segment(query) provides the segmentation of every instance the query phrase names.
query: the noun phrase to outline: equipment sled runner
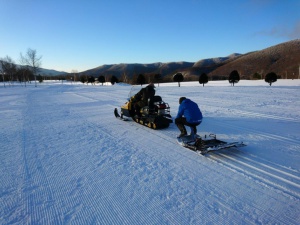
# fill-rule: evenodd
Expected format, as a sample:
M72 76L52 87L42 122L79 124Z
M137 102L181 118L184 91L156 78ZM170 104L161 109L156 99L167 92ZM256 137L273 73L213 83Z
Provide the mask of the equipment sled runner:
M177 139L178 143L184 147L199 153L201 154L205 154L212 151L216 151L224 149L233 148L243 147L246 146L243 142L230 142L230 143L223 141L217 139L215 134L209 134L211 135L206 135L202 138L198 135L193 136L189 135L181 137L177 137Z

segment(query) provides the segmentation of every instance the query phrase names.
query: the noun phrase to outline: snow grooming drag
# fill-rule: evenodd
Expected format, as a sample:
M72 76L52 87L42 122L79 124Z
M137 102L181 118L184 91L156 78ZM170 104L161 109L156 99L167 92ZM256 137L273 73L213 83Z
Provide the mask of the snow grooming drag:
M114 113L115 117L125 121L129 120L128 118L130 117L136 122L143 125L153 129L161 129L169 127L169 124L172 123L172 118L170 114L170 108L168 104L163 101L161 97L156 95L157 96L154 96L148 100L148 105L141 108L140 112L140 116L135 115L134 109L130 100L124 104L121 108L121 113L120 115L117 108L115 108Z
M191 136L193 135L188 135L181 137L177 137L177 140L180 145L203 155L207 153L212 151L216 151L224 149L233 148L243 147L246 146L243 142L233 142L229 143L217 139L215 134L211 134L209 135L205 135L202 139L199 135Z

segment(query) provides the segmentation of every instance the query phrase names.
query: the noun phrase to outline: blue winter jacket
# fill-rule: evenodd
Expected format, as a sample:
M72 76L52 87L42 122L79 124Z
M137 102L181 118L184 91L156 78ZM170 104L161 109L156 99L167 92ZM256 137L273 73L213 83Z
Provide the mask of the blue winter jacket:
M188 123L199 123L201 122L203 117L202 114L202 113L197 104L189 99L184 99L186 100L183 100L179 107L177 117L176 115L176 119L182 117L183 115L186 119Z

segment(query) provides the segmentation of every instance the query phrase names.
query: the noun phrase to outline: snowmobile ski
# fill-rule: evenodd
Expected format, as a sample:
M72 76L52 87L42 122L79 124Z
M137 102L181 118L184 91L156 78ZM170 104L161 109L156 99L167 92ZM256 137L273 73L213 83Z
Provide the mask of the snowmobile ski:
M124 118L122 114L120 115L117 108L116 109L115 107L114 112L115 117L119 119L124 121L128 121L128 118Z

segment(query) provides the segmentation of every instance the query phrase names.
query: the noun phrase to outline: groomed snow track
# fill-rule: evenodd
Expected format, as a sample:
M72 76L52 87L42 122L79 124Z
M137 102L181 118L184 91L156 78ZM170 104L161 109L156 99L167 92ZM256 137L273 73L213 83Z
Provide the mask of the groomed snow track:
M208 106L212 99L203 100L204 115L208 115L198 131L199 135L212 132L217 134L219 139L227 141L243 140L248 145L241 149L228 149L201 156L176 144L177 129L173 123L165 130L153 130L135 123L116 120L112 113L115 106L123 103L120 97L128 92L128 87L107 87L46 85L41 87L13 88L1 90L0 107L2 118L0 139L2 146L0 153L0 224L7 224L300 224L300 172L298 164L300 144L300 137L294 132L287 131L300 124L296 120L292 121L264 117L258 121L248 117L244 112L242 119L236 116L232 118L219 117L223 109ZM175 97L173 90L166 87L161 95L167 98L174 116L178 106L177 97L192 90L181 87ZM283 131L281 135L274 129L267 129L265 125L273 126ZM217 100L221 97L212 91L210 97ZM246 99L238 101L234 98L235 104L242 104ZM276 101L280 101L283 92L279 93ZM195 92L194 98L202 96ZM260 90L259 96L266 94ZM254 128L263 123L258 130ZM229 88L224 91L234 92ZM248 101L256 97L252 95Z

